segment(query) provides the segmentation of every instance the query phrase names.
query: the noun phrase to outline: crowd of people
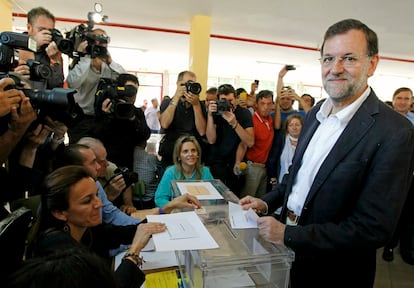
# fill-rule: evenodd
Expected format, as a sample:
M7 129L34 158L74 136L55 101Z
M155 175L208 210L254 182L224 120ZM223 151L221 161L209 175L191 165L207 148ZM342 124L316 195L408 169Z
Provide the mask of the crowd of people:
M56 18L47 10L39 6L28 13L27 32L37 40L39 51L23 53L18 66L11 72L16 77L0 79L0 161L8 167L1 167L0 174L3 189L0 198L9 208L1 207L0 215L2 219L30 200L34 220L25 257L10 260L10 269L3 271L11 287L26 287L29 282L37 283L43 287L61 286L58 279L64 264L77 270L86 278L106 268L105 281L84 283L102 283L102 287L139 287L144 281L139 254L152 235L167 229L163 223L150 223L132 216L138 209L152 209L152 213L169 213L178 208L201 208L197 198L187 194L175 198L170 185L172 180L201 180L219 179L239 197L243 209L253 208L261 216L258 221L259 231L265 240L288 246L296 253L291 272L291 287L352 287L359 278L359 287L372 287L375 275L376 250L384 246L383 259L392 261L394 248L400 243L401 254L407 263L414 264L413 191L412 183L414 164L414 113L410 111L414 96L410 88L398 88L393 96L392 109L378 99L367 81L375 72L379 60L377 34L359 20L347 19L334 24L326 32L321 50L321 66L323 85L329 97L318 102L309 94L298 95L294 88L285 85L283 78L292 69L288 64L278 72L276 91L259 90L259 82L253 81L249 91L226 84L208 88L204 98L194 87L198 79L193 71L182 71L178 76L174 96L163 98L159 105L157 97L151 100L151 106L134 107L140 80L114 61L107 49L109 38L103 29L93 29L94 41L83 41L76 49L80 56L71 66L67 76L63 79L62 56L51 36ZM84 113L74 125L48 117L41 118L21 89L9 89L18 78L26 85L40 85L31 81L27 61L32 58L52 67L53 77L40 82L48 88L63 87L64 79L69 88L76 89L75 99ZM158 151L149 151L148 143L151 133L163 133ZM123 250L128 250L116 271L110 271L110 258ZM97 55L89 52L88 45L103 46L105 53ZM54 275L46 268L57 265ZM241 173L241 162L247 163L247 168ZM63 142L67 133L70 143Z

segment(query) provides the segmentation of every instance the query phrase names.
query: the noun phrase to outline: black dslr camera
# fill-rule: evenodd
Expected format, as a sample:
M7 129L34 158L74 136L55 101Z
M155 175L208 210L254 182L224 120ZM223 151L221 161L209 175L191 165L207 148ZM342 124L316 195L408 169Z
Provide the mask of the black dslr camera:
M60 31L54 28L50 30L51 32L52 40L56 43L58 50L67 55L71 56L74 50L74 46L71 40L65 39Z
M66 33L66 38L73 43L73 46L76 50L80 43L87 40L88 44L86 48L86 54L89 54L93 58L102 57L106 57L108 52L106 47L96 44L96 42L103 43L109 43L109 37L101 35L97 35L92 32L92 28L83 24L80 24L72 29L72 30ZM74 51L72 56L76 56Z
M112 179L117 176L121 174L123 178L127 187L128 187L137 182L138 182L138 174L132 171L131 171L126 167L119 167L114 170L114 175L110 178Z
M230 102L225 99L221 99L217 101L217 111L214 113L217 115L221 115L225 113L226 112L231 111L232 105Z
M190 80L185 83L180 85L187 87L186 88L187 93L191 92L193 94L197 94L197 95L201 92L202 88L201 84Z
M87 21L87 25L81 24L75 27L70 31L66 33L66 38L70 40L73 44L74 50L75 50L72 56L83 56L81 55L76 55L79 54L76 50L81 42L87 40L88 44L86 48L86 54L88 54L93 58L102 57L106 57L108 53L107 48L98 44L105 44L109 43L110 39L108 36L102 35L97 35L92 32L95 24L93 17L94 13L90 11L87 15L88 20Z
M52 75L52 70L49 65L45 64L42 64L38 61L33 60L35 59L28 59L26 64L29 66L30 72L30 80L35 81L40 81L50 79Z
M21 49L34 52L37 50L37 44L35 40L28 35L14 32L2 32L0 35L0 73L6 74L14 69L18 65L17 60L15 60L15 49Z
M15 89L22 90L26 97L30 98L30 102L33 108L37 110L38 117L38 121L42 121L45 116L49 116L54 120L62 122L69 128L74 126L82 118L83 114L82 110L79 105L75 103L74 96L77 90L71 89L55 88L51 90L41 89L26 89L18 76L8 73L17 66L14 57L14 49L21 49L25 50L36 51L36 43L29 35L12 32L2 32L0 35L0 79L9 77L13 79L15 83L14 87L10 85L4 90ZM43 76L47 77L49 72L42 64L34 61L27 61L31 71L30 76L32 81L32 77Z
M135 114L135 106L130 103L125 103L128 99L136 95L137 89L131 85L127 85L124 87L119 87L116 81L110 78L101 78L95 95L96 99L95 104L95 111L96 115L102 115L102 103L105 99L110 98L112 105L111 112L116 118L121 119L128 119L132 118Z

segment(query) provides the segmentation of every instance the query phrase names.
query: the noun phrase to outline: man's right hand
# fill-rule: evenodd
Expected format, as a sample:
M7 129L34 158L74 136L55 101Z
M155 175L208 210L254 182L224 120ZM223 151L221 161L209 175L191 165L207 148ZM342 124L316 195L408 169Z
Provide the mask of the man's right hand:
M112 102L110 98L105 99L102 103L102 104L101 108L104 113L110 114L111 112L112 106Z
M217 113L217 102L215 101L210 101L208 108L208 115L213 115L216 111Z
M105 191L109 200L112 201L116 199L126 187L126 185L123 176L120 174L115 177L110 181L108 186L106 188L105 186Z
M239 205L241 205L243 210L247 210L250 208L251 208L257 213L262 213L266 214L267 212L267 208L266 203L262 200L261 199L250 196L247 196L239 200Z
M11 89L6 91L4 90L7 86L16 84L12 78L3 78L0 82L0 117L2 117L6 115L11 112L13 108L16 109L20 106L20 103L25 97L22 91L15 89Z
M51 128L46 125L38 124L38 126L33 130L29 132L25 135L26 140L25 142L25 146L29 149L37 149L40 145L44 144L48 136L52 130Z
M30 68L24 60L19 60L19 63L17 67L15 69L14 67L14 72L20 74L24 79L29 80L30 78Z
M29 127L32 122L37 118L37 114L30 103L30 99L23 96L19 106L13 106L11 110L10 130L15 132L19 134L24 134Z
M184 82L181 81L177 83L177 88L175 93L172 99L170 100L173 100L177 102L186 92L186 87Z
M36 40L38 51L43 45L47 44L48 45L52 40L52 38L51 31L47 29L44 29L39 31L32 37Z
M82 42L78 45L77 50L77 52L85 54L83 53L86 53L86 48L88 45L88 41L86 40Z

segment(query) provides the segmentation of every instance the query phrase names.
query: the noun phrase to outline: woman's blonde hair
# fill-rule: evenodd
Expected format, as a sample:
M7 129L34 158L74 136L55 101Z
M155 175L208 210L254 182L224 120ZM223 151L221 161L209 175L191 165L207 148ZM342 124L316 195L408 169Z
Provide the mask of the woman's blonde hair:
M181 161L180 160L180 156L182 145L187 142L193 142L196 147L198 154L198 156L197 161L195 165L196 177L197 180L201 179L202 175L201 153L202 153L200 144L194 136L189 136L185 135L187 136L182 136L177 139L174 146L173 156L173 160L176 167L176 169L179 174L179 180L185 179L184 178L184 173Z

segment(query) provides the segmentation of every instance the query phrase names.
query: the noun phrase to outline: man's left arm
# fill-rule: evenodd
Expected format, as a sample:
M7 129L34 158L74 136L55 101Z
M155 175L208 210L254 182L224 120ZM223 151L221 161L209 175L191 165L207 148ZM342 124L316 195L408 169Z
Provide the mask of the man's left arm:
M235 131L243 143L249 148L253 146L254 144L254 132L252 118L250 112L246 109L244 109L243 113L238 114L238 118L234 113L235 118L233 122L230 118L229 123Z
M151 135L151 131L146 121L144 112L141 109L137 108L135 109L135 113L134 117L129 120L134 123L135 130L134 133L135 137L134 137L136 141L148 140L149 139Z
M116 62L114 62L108 50L106 56L106 57L99 58L104 62L105 62L107 66L112 72L116 72L116 74L128 73L127 72L121 65ZM118 75L113 75L116 76L115 78L117 78ZM114 78L113 76L112 78Z

